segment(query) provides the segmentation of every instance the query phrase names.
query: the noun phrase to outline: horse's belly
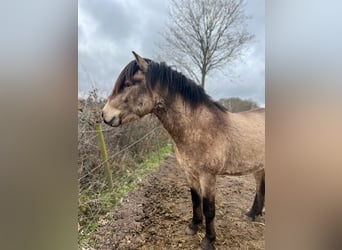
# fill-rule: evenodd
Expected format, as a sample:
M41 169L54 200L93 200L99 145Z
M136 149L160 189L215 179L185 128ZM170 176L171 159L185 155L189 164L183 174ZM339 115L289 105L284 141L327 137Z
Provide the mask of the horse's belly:
M250 157L245 160L240 157L228 158L226 154L222 154L210 155L210 157L204 155L195 157L182 154L175 146L175 155L179 164L185 171L186 175L191 175L198 176L204 173L210 173L214 175L229 175L236 176L250 174L264 168L264 163L263 159L252 158Z
M227 162L223 168L221 170L219 174L222 175L228 175L237 176L250 174L255 172L264 168L264 164L260 162L236 162L238 163Z

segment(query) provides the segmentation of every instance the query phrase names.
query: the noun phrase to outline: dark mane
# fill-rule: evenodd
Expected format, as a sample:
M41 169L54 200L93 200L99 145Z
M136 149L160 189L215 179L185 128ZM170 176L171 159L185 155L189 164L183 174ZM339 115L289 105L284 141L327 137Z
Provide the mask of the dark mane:
M184 100L184 102L188 103L192 108L196 108L200 104L204 104L210 107L215 107L224 112L228 110L225 107L218 103L213 101L210 96L207 95L202 87L198 85L193 81L184 76L183 74L174 70L163 62L162 63L158 63L150 61L148 65L147 76L147 81L152 89L159 83L162 89L168 89L168 96L170 99L175 98L176 95L180 95Z
M217 102L213 101L210 96L207 95L202 87L198 85L193 81L184 76L183 74L174 70L163 62L159 63L154 62L150 59L144 58L148 62L147 79L147 83L152 89L159 83L162 90L168 89L168 96L170 101L178 95L179 95L183 98L185 102L189 104L191 108L196 108L200 104L204 104L210 107L215 107L224 112L228 110L223 106ZM135 60L133 60L128 64L126 65L119 75L115 83L112 95L118 94L124 87L127 80L130 81L134 74L139 70L139 66Z

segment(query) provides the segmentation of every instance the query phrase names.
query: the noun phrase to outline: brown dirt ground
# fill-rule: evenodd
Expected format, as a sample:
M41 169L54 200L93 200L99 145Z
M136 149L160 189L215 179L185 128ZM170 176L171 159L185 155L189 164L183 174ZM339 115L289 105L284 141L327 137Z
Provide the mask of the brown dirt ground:
M170 156L161 164L158 172L149 174L128 197L101 221L94 239L96 243L96 249L170 249L197 249L200 241L204 236L204 227L202 226L197 234L193 236L185 235L185 229L192 216L190 192L185 177L174 156ZM254 197L255 183L253 176L232 177L220 176L217 180L216 209L216 229L217 237L215 245L217 250L224 249L265 249L265 217L258 217L254 223L243 214L250 208Z

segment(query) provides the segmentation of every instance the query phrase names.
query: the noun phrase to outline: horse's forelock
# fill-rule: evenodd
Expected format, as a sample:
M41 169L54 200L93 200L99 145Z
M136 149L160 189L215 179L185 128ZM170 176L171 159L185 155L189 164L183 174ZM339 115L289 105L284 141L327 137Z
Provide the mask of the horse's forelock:
M126 80L131 80L133 76L139 69L139 68L135 60L134 60L125 66L125 67L120 73L115 83L112 95L117 94L123 89L125 84Z
M132 61L125 66L125 67L120 73L115 83L114 88L112 92L112 95L118 94L124 88L126 80L131 81L131 80L134 75L139 69L139 67L136 61L137 60L132 60ZM144 60L148 63L152 62L151 61L150 59L144 58Z

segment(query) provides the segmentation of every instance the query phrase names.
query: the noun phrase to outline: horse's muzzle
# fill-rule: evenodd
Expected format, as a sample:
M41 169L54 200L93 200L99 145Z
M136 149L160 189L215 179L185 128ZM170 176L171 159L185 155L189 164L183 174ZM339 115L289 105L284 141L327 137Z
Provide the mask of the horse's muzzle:
M117 127L121 125L121 120L118 116L114 116L110 121L107 121L104 117L102 112L102 117L104 122L108 125L113 127Z

